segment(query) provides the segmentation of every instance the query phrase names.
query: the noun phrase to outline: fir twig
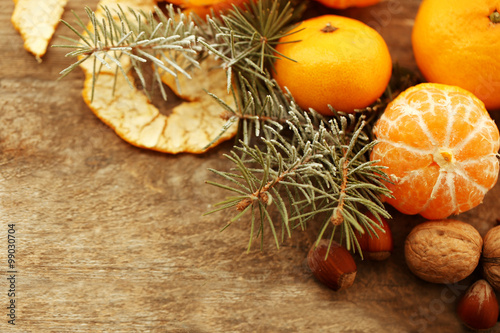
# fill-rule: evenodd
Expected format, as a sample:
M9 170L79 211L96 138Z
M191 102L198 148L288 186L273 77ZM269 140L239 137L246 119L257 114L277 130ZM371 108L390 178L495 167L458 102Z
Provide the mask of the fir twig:
M358 247L353 230L363 231L371 228L364 225L372 223L361 211L365 210L387 217L388 215L380 201L375 202L370 198L391 194L380 181L375 185L371 181L370 173L374 173L374 178L383 176L382 169L367 160L366 153L372 146L368 141L368 136L363 132L364 124L362 117L356 121L355 116L327 120L313 112L305 112L292 102L289 106L289 118L284 126L273 127L273 123L264 124L269 137L261 136L259 140L265 150L258 144L251 146L242 140L228 158L235 166L235 171L222 175L238 188L214 182L209 183L241 194L224 201L224 209L234 207L239 219L242 211L249 211L248 207L258 205L259 210L275 208L280 216L282 229L289 236L298 227L305 228L307 223L318 216L328 215L320 236L328 229L328 225L333 225L332 234L340 228L342 237L350 250ZM272 232L275 242L279 241L278 235ZM354 131L349 130L355 122ZM232 224L237 219L229 219Z
M297 229L303 230L311 223L323 223L318 234L318 241L329 232L330 242L337 236L352 250L358 250L359 246L354 235L355 230L373 232L378 225L364 213L368 211L377 217L389 217L380 197L391 195L383 183L388 180L382 168L367 157L376 142L372 138L371 126L399 88L392 85L377 103L352 115L341 114L333 110L332 117L326 118L312 110L301 110L288 92L283 92L271 78L274 60L283 56L275 51L280 38L290 33L303 10L284 1L259 0L249 2L244 9L237 7L219 16L208 16L206 22L195 16L186 16L168 5L166 13L156 9L155 15L120 8L116 14L104 7L99 16L87 8L86 12L92 26L88 29L76 15L77 28L63 22L79 38L74 46L60 45L71 49L67 56L79 59L60 73L64 76L85 62L93 61L93 81L104 68L113 70L114 75L126 75L132 69L145 88L145 65L152 65L154 78L161 88L161 75L185 76L191 78L188 68L197 67L207 54L215 55L227 72L227 89L235 96L236 105L231 107L215 95L210 95L220 103L222 113L227 122L221 130L221 135L229 128L238 124L238 139L230 152L225 155L232 166L229 171L210 170L222 181L206 181L233 195L214 205L214 209L208 213L231 209L233 213L223 230L244 216L250 215L250 228L249 251L255 238L260 237L263 246L265 230L269 230L277 247Z
M119 6L117 10L113 12L104 5L99 13L93 11L87 7L86 11L91 27L87 28L78 15L74 13L77 24L77 28L65 21L61 21L80 38L75 45L70 47L77 49L66 54L67 57L79 57L77 61L61 71L61 77L64 77L83 63L91 60L96 71L93 75L92 92L94 89L96 80L103 66L112 72L115 65L115 71L120 72L132 86L127 74L131 69L137 74L144 92L149 96L149 84L145 81L144 68L145 63L152 64L154 73L153 78L157 82L156 86L162 87L161 75L167 74L176 77L183 75L190 77L186 69L191 66L200 66L196 58L201 51L201 47L196 44L196 40L200 33L192 18L174 9L171 4L167 9L168 16L156 8L157 20L152 13L147 14L143 12L130 9L126 10ZM69 47L66 45L55 45L55 47ZM167 95L162 89L162 95L165 99ZM80 28L84 33L78 32Z
M235 72L252 80L256 79L266 81L270 80L266 72L273 67L273 63L279 53L275 49L281 37L287 35L294 26L293 23L296 18L294 14L297 9L293 8L288 1L259 0L261 1L249 1L243 10L235 6L229 11L219 17L212 17L207 20L215 33L211 40L200 39L199 42L211 52L221 59L223 68L228 69L228 89L231 84L231 73ZM298 6L299 10L303 8Z

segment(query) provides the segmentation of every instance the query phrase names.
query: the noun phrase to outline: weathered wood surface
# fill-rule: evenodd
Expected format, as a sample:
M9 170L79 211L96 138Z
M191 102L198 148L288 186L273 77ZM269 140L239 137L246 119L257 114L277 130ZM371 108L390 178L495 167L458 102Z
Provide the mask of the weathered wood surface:
M202 217L214 202L222 199L227 194L203 183L211 177L207 167L225 169L228 164L222 156L230 148L230 142L203 155L167 155L139 149L124 142L96 118L83 102L81 94L83 74L78 70L57 83L58 72L70 63L61 49L50 49L40 65L24 50L21 39L10 23L13 1L2 0L0 4L0 53L0 268L0 332L27 332L429 332L454 332L467 331L459 324L454 311L457 298L473 277L454 286L428 284L413 276L405 265L403 252L404 236L423 218L403 216L393 211L394 220L390 221L395 237L395 253L389 260L379 263L358 260L358 276L353 288L335 293L318 284L307 270L304 258L315 236L314 228L297 234L277 251L269 236L261 253L256 245L248 255L245 251L249 234L247 220L243 220L221 233L220 229L225 223L224 213ZM361 19L377 28L387 41L394 61L415 70L410 41L412 25L420 0L388 0L370 8L346 10L343 14ZM496 186L486 197L483 205L457 218L474 224L482 234L500 218L500 187ZM8 325L7 234L10 222L16 227L16 326ZM84 16L84 5L95 6L97 0L70 0L63 18L72 22L71 9ZM70 35L66 28L58 26L57 35ZM52 43L62 43L57 36Z

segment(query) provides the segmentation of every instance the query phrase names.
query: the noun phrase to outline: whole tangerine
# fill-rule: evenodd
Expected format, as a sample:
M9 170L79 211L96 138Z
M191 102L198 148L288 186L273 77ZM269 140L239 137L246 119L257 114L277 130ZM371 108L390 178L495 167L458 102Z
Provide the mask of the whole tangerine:
M471 92L484 102L488 110L500 109L500 51L500 0L484 0L474 1L460 0L454 1L452 6L449 1L435 0L426 0L421 3L416 17L412 34L412 42L414 54L418 66L426 81L459 86Z
M393 196L386 201L404 214L419 214L428 219L443 219L451 215L466 211L480 204L486 194L496 183L499 171L499 162L497 155L500 145L499 130L480 100L469 92L459 87L430 83L424 83L408 88L389 104L373 129L377 142L371 154L371 159L386 167L385 171L392 183L386 182L387 187L393 192Z
M333 115L328 104L338 111L353 112L357 109L362 109L374 103L383 93L390 79L392 70L392 60L387 46L382 36L378 32L367 25L355 19L333 15L324 15L302 21L290 34L281 38L276 48L277 54L290 59L280 58L276 60L274 77L281 88L287 87L298 105L304 109L312 108L318 112L327 115Z
M343 9L351 7L365 7L370 6L376 4L380 2L380 0L315 0L318 2L328 7L338 9Z

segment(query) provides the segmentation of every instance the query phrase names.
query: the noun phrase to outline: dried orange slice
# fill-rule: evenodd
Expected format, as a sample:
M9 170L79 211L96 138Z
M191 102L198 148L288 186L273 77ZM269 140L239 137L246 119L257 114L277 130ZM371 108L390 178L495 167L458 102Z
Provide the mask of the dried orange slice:
M177 96L185 100L191 101L198 100L205 97L207 91L218 96L222 96L227 94L227 85L225 84L227 81L226 72L220 67L220 63L212 56L210 56L201 62L199 67L191 66L188 70L188 74L196 79L194 80L179 72L176 77L170 74L160 70L162 82L166 84ZM183 67L188 67L186 66L182 66L182 60L178 59L177 63ZM175 68L171 70L175 72Z
M497 182L499 171L499 162L497 156L500 145L499 130L480 100L468 91L457 87L440 84L426 83L409 88L398 96L387 108L374 127L374 133L379 143L374 148L371 155L371 160L378 160L380 165L387 167L386 173L395 184L387 184L388 188L393 191L394 198L388 198L386 201L405 214L420 214L429 219L443 219L453 214L458 214L479 205L485 195Z
M168 116L161 113L159 109L149 102L146 96L141 91L131 88L122 75L118 75L114 93L113 94L114 75L102 73L96 81L94 97L91 101L92 81L92 74L87 74L83 94L85 101L96 115L100 119L109 126L123 139L133 145L162 152L174 154L183 152L194 153L205 153L205 148L212 140L216 139L225 123L221 116L221 107L217 102L208 96L198 101L190 102L184 102L174 108ZM236 126L233 126L212 145L213 146L234 136L236 132ZM128 79L133 82L133 76Z
M11 22L21 35L24 41L24 48L35 56L38 61L41 61L41 57L46 53L48 45L62 16L67 0L15 0L15 8L11 18Z
M131 15L127 8L144 11L146 13L153 11L156 4L156 0L100 0L94 12L97 19L100 20L106 17L106 14L103 8L106 7L109 11L115 20L118 20L118 14L120 11L120 6L124 11L125 15L129 15L129 19ZM108 66L101 66L99 72L104 73L112 74L117 71L116 64L111 61L107 61ZM80 66L85 73L92 73L93 69L93 61L88 61L80 64ZM119 58L123 68L128 69L131 67L130 60L126 55ZM88 31L93 31L92 23L88 22L87 27ZM87 36L87 34L84 30L81 35ZM84 42L80 42L83 46ZM82 56L78 58L82 59Z
M118 20L118 13L120 13L120 6L124 11L125 15L129 15L131 19L131 14L127 9L128 7L137 11L140 10L147 13L153 11L156 4L156 0L100 0L94 12L97 19L100 20L106 17L106 14L103 8L106 7L115 20ZM116 64L111 61L107 61L108 66L101 66L100 73L105 73L112 74L116 72ZM92 73L93 69L93 61L86 61L79 65L86 73ZM127 69L131 66L129 57L123 56L119 58L122 66ZM92 23L88 22L87 28L89 31L93 31ZM87 32L83 31L82 34L87 37ZM85 45L82 41L81 45ZM82 59L82 56L78 58Z
M182 85L190 88L183 96L190 99L173 108L168 115L164 114L150 102L144 93L136 89L132 89L127 81L134 83L134 79L131 74L126 78L120 74L115 77L115 64L110 64L111 69L103 67L98 77L95 81L94 94L92 98L92 62L83 62L81 66L86 76L84 84L83 95L84 100L97 117L110 127L123 139L134 146L173 154L185 152L198 154L206 151L208 145L213 141L212 147L223 141L230 139L236 134L237 126L232 126L219 137L221 130L227 121L220 117L223 110L218 102L208 95L204 89L214 92L228 104L233 104L225 92L226 80L213 80L220 78L222 69L208 73L208 64L203 64L192 80L188 82L181 78ZM150 0L149 3L129 0L126 5L137 10L135 4L140 2L141 10L150 10L154 5L154 1ZM123 1L111 0L104 0L99 4L109 6L118 3L125 7ZM129 71L131 66L126 56L120 59L125 72ZM103 15L102 9L96 10L96 16ZM169 82L176 85L175 80Z

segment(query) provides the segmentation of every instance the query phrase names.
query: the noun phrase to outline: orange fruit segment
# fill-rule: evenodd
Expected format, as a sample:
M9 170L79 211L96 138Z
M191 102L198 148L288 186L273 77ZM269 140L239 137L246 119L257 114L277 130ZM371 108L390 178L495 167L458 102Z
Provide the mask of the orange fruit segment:
M412 42L415 59L420 70L427 81L459 86L471 92L484 102L487 109L492 110L500 109L500 76L494 73L500 73L500 0L479 0L475 1L459 0L453 1L452 7L448 1L436 0L427 0L422 2L415 19L412 35Z
M303 21L291 34L280 39L280 44L275 48L278 54L289 58L281 58L276 60L274 77L280 87L288 89L299 106L306 110L311 108L325 115L333 115L328 105L339 111L350 112L367 107L378 99L383 93L389 81L392 70L392 63L388 48L385 42L378 32L361 22L350 18L333 15L325 15Z
M385 171L393 183L385 184L393 193L394 198L387 198L387 202L405 214L420 214L429 219L442 219L468 210L480 204L484 196L495 184L498 178L499 162L497 155L500 145L499 130L480 100L469 92L458 87L431 83L423 83L407 89L388 105L384 113L374 126L374 133L378 142L371 154L371 159L386 167Z
M21 35L24 41L24 48L35 56L38 61L41 61L41 57L46 53L48 45L53 35L66 6L68 0L15 0L15 8L11 18L11 22Z

